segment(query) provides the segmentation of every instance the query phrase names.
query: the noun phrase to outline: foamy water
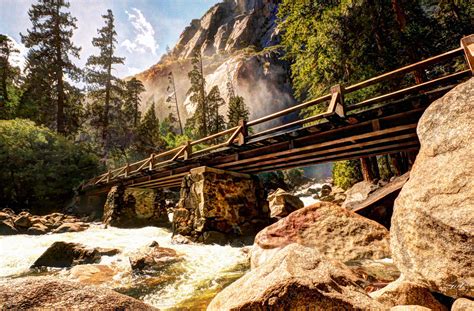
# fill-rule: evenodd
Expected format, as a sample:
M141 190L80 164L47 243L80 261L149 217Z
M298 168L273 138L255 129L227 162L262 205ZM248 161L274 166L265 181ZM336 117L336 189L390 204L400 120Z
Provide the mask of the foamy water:
M219 280L226 276L239 275L247 265L247 259L240 248L216 245L177 245L171 244L171 234L169 230L153 227L148 227L137 229L122 229L111 227L104 229L102 225L92 225L87 231L75 233L52 234L37 236L22 235L6 236L0 236L0 278L14 277L29 272L29 268L33 263L53 242L60 241L80 243L90 247L97 247L116 248L121 250L120 254L111 257L103 256L101 263L113 267L121 272L115 277L117 281L116 285L106 285L110 287L132 287L137 278L132 275L128 257L136 253L139 249L148 245L153 241L157 241L161 247L171 247L183 255L185 259L182 263L178 263L180 272L173 281L164 286L157 286L156 289L150 288L146 294L138 297L148 303L162 309L172 308L184 301L192 299L198 291L208 290L206 291L218 290L220 285ZM62 270L59 277L69 277L69 270Z

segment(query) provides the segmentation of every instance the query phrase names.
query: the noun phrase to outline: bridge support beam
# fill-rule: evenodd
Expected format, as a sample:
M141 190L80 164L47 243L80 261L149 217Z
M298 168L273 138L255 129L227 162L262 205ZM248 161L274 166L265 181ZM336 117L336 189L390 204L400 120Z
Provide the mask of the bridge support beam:
M189 174L184 177L180 195L180 199L174 212L173 223L174 233L186 236L195 241L201 241L205 243L227 243L231 239L252 234L267 225L269 217L268 203L263 188L257 178L250 175L216 169L208 167L199 167L191 170Z

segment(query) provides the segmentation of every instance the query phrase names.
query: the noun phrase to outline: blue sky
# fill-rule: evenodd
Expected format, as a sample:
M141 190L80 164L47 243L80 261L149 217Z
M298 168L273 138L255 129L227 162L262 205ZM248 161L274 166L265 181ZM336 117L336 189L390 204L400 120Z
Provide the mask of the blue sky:
M213 5L220 0L69 0L71 4L70 10L73 16L78 19L77 24L78 28L74 34L73 39L76 44L82 47L81 58L75 62L80 66L84 66L88 56L97 52L91 44L91 40L97 33L97 29L103 26L102 16L110 7L115 15L118 44L117 55L126 57L125 66L117 66L116 75L123 77L143 71L157 62L165 51L167 46L173 47L183 29L195 18L199 18ZM17 43L21 41L19 33L25 33L30 26L27 11L36 0L0 0L0 33L10 35Z

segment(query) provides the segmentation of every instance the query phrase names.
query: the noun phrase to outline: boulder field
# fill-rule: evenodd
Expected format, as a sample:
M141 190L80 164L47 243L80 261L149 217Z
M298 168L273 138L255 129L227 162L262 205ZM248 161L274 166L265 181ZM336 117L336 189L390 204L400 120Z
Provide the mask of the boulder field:
M350 310L472 310L474 293L474 120L474 79L470 79L431 104L421 118L417 129L421 145L420 151L411 170L408 182L404 184L395 204L389 233L383 226L334 204L322 202L295 211L259 232L252 248L252 270L218 294L210 304L207 310L276 310L299 309ZM361 286L361 278L343 264L355 259L392 257L401 274L400 278L380 289L367 295Z
M5 208L0 211L0 235L28 234L29 235L39 235L49 233L79 232L86 230L89 226L89 224L74 216L60 213L54 213L42 216L37 215L33 215L26 211L23 211L16 215L12 210Z

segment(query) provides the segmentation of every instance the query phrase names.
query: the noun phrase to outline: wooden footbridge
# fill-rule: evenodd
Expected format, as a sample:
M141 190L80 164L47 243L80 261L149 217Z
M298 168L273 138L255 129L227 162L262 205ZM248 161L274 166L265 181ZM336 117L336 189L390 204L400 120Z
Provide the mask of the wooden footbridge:
M346 87L341 85L334 86L328 94L269 115L247 122L241 121L239 125L216 134L195 141L191 141L180 147L158 154L152 154L146 159L109 171L86 182L81 187L81 191L90 194L107 192L113 185L120 184L127 186L153 188L168 188L179 187L183 178L192 168L204 166L251 174L305 166L332 161L363 158L379 155L418 150L419 144L416 132L417 122L428 105L457 85L474 74L474 35L461 39L461 47L447 52ZM319 107L319 114L257 131L255 126L264 127L265 123L285 116L292 115L310 107ZM366 90L373 92L379 90L378 95L367 98L362 97ZM414 72L424 77L423 81L415 81ZM449 71L445 68L454 68Z

